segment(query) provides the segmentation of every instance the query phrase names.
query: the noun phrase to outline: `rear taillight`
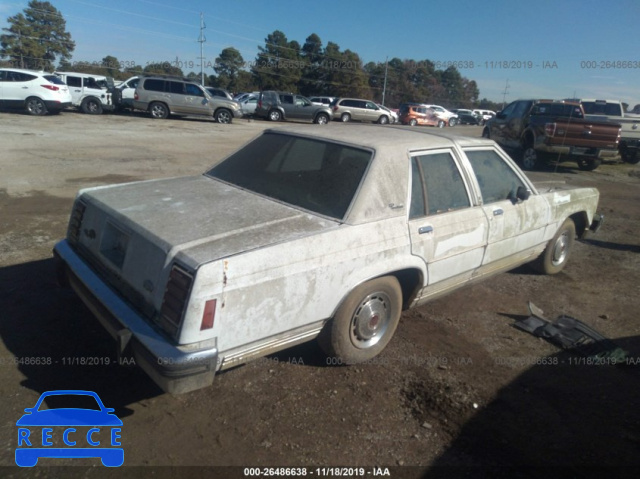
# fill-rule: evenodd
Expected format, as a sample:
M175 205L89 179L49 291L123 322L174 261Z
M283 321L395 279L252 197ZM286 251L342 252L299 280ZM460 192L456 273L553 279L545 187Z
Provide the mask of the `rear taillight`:
M42 84L44 85L40 85L40 86L52 91L59 91L60 89L59 87L54 85L48 84Z
M552 137L555 135L556 129L556 123L547 123L544 128L546 136Z
M338 110L339 107L336 105L335 104L332 108L334 112Z
M177 329L182 319L188 300L193 280L193 276L175 264L171 270L167 283L160 312L162 318Z
M262 102L260 101L258 101L257 106L257 108L262 109Z
M134 100L137 100L135 101L139 100L139 96L137 92L135 92L134 95Z
M67 236L69 242L74 245L78 243L83 216L86 208L85 204L77 200L74 204L69 223L68 227Z
M200 331L205 330L213 328L215 315L216 305L216 301L214 298L213 300L209 300L205 302L205 306L201 322Z

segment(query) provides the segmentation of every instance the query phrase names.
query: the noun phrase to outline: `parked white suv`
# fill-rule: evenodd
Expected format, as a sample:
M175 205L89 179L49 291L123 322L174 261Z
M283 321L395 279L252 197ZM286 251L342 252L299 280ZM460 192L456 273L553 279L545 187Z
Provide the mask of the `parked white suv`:
M31 115L43 115L48 112L57 113L71 105L71 97L68 87L57 76L40 71L6 68L0 68L0 108L8 108L26 109Z
M105 110L110 111L114 110L118 101L115 101L114 96L115 89L113 79L105 76L91 74L70 72L54 72L58 77L64 81L69 88L71 94L73 106L88 114L100 114Z
M448 126L454 127L458 122L458 115L448 110L441 106L437 105L423 105L428 108L432 109L434 113L438 118L442 119L447 122Z

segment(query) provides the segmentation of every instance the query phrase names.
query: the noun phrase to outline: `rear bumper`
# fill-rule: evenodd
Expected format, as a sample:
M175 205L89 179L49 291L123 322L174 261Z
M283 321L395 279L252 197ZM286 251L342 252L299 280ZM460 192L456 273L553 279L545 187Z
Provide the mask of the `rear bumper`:
M49 111L56 111L63 110L72 106L72 102L46 101L44 101L45 105Z
M108 332L116 341L118 357L132 354L135 361L164 391L174 394L179 394L211 385L217 368L218 354L216 339L182 346L173 344L106 284L77 254L71 247L67 241L63 240L54 246L54 255L58 263L60 278L67 281Z
M539 152L558 154L569 156L579 157L606 158L616 157L620 154L617 149L603 149L579 147L572 146L554 145L541 144L536 146L536 150L541 151Z

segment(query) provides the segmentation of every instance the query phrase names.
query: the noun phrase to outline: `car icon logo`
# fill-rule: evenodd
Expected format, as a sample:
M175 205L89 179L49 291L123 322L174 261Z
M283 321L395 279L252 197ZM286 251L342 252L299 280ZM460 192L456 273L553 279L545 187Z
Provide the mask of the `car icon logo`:
M15 451L15 463L21 467L34 467L40 458L100 458L105 467L120 467L124 461L124 452L120 442L122 422L114 413L114 409L105 407L100 398L95 392L80 390L57 390L44 392L33 407L25 409L25 414L15 423L18 427L18 445ZM65 407L69 404L80 405L83 407ZM52 407L54 403L65 405L64 407Z

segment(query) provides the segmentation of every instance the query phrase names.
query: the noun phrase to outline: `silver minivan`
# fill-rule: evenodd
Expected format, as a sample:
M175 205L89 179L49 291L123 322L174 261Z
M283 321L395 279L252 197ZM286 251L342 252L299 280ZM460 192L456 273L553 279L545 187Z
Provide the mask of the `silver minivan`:
M375 123L386 124L390 123L390 114L376 105L373 101L360 99L344 98L335 100L331 105L333 120L339 120L343 122L348 122L352 120L361 121L370 121Z
M230 123L235 118L243 117L242 109L239 102L219 97L213 97L200 85L179 77L158 76L141 77L135 92L133 106L136 109L149 112L152 118L166 119L170 114L189 116L200 116L213 117L218 123Z

